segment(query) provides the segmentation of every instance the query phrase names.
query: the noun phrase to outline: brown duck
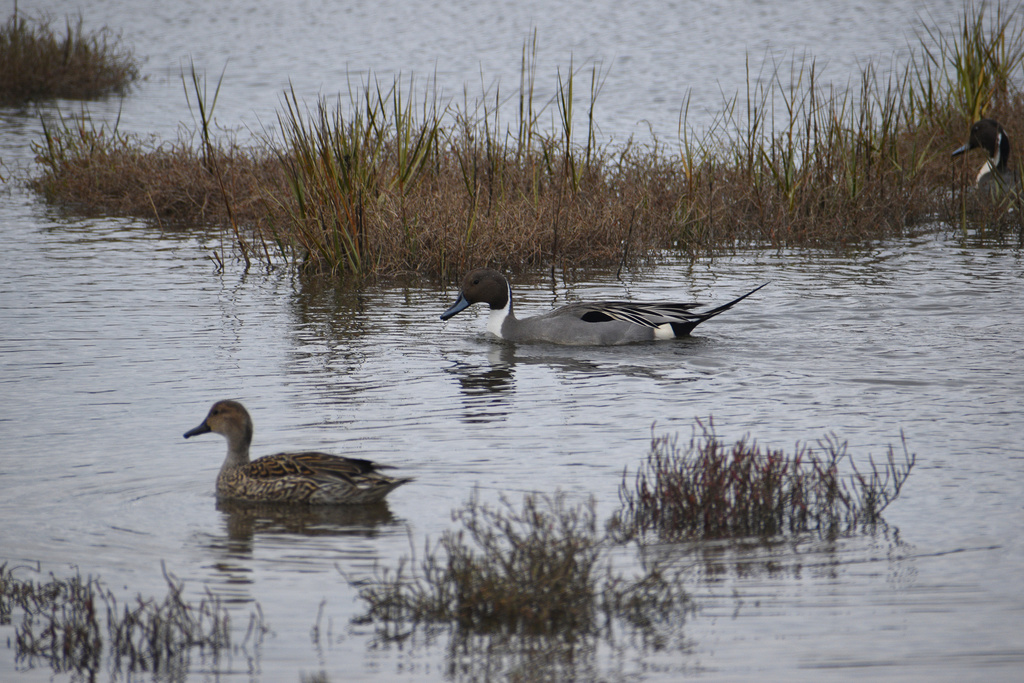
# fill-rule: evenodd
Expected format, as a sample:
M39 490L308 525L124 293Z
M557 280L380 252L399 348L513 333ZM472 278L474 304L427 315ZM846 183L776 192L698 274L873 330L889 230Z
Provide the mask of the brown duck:
M212 432L223 435L228 441L227 455L217 478L216 490L219 498L239 501L320 505L343 504L365 504L381 501L389 492L412 479L388 477L378 471L390 467L367 460L343 457L317 452L278 453L249 461L249 449L253 434L253 423L247 411L240 402L224 400L215 403L202 423L184 434L185 438Z

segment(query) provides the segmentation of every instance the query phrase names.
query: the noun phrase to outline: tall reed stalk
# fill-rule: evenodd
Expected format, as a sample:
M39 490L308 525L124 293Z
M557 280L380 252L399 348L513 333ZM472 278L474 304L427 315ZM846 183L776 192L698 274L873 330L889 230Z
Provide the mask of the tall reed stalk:
M211 138L212 118L223 81L226 64L217 82L212 98L209 95L205 78L197 72L194 62L190 61L190 78L192 86L192 97L189 96L189 91L183 73L182 79L188 106L192 109L193 96L195 101L194 114L198 114L200 125L200 134L203 164L207 173L211 174L216 180L221 194L228 220L247 270L251 267L250 249L238 226L233 210L231 198L225 185L219 150L215 146Z

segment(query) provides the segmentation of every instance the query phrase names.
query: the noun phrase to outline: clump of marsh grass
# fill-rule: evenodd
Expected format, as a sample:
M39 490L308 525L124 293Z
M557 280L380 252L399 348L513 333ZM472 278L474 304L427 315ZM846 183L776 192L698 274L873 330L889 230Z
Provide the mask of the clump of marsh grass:
M122 45L119 37L106 28L93 32L84 31L82 17L66 20L63 32L53 26L54 22L45 16L32 20L20 15L16 3L12 15L0 28L0 104L14 104L36 99L51 98L89 99L113 93L122 93L139 78L139 69L132 50Z
M578 145L573 101L575 72L560 77L552 108L557 110L557 131L541 129L541 110L533 103L533 53L525 48L518 120L507 129L501 118L502 93L494 92L494 102L440 103L436 92L418 99L411 82L407 88L398 79L388 88L370 80L350 93L351 105L322 101L310 112L290 93L278 121L285 137L280 156L292 196L281 198L280 209L286 219L273 239L291 244L302 262L320 269L357 275L416 271L448 277L482 261L518 269L566 261L578 266L613 263L625 255L624 229L633 233L629 242L641 257L668 243L644 222L644 201L628 183L614 186L607 157L596 145L591 110L599 88L600 72L592 75L590 124Z
M651 448L646 461L632 479L625 472L619 493L622 506L611 523L617 536L624 538L640 537L652 533L662 540L699 539L815 533L830 537L883 522L881 512L896 499L916 460L907 450L904 442L904 457L898 462L891 446L885 462L880 464L869 458L869 470L859 469L843 444L830 435L820 442L820 451L800 445L793 454L761 447L746 437L730 445L716 437L709 423L693 436L686 448L681 448L676 437L652 436Z
M107 622L113 669L128 671L159 671L181 669L187 662L187 654L191 648L209 649L213 654L230 647L229 615L218 599L210 593L196 604L185 601L182 596L183 584L167 576L168 595L161 601L139 597L119 607L111 594L107 594Z
M169 593L162 601L140 596L122 605L98 579L75 576L65 579L53 576L46 582L20 579L6 564L0 566L0 615L9 620L16 608L24 614L16 629L15 638L18 659L33 667L45 662L55 671L94 675L99 670L105 650L109 658L108 668L117 675L139 672L187 672L190 651L196 649L215 657L231 646L228 613L217 598L209 594L196 604L183 598L183 584L165 573ZM253 615L249 631L260 638L265 630L260 616Z
M83 579L77 575L68 579L53 578L44 584L16 579L5 564L0 566L0 602L4 615L9 618L15 606L24 611L24 618L16 630L15 639L18 659L32 663L39 660L46 661L55 672L95 672L99 668L103 645L99 621L97 599L101 587L91 578Z
M384 639L407 638L417 625L453 627L460 634L488 634L515 638L554 637L570 642L599 635L618 620L643 631L686 611L687 597L656 568L648 568L639 578L631 579L615 574L607 557L607 540L597 529L593 502L570 507L561 495L550 496L527 495L520 510L504 499L500 508L481 504L475 496L452 516L463 528L443 533L437 547L428 546L418 568L409 569L410 560L404 558L396 571L382 570L374 579L359 587L359 596L369 608L360 621L377 623Z
M333 109L321 98L315 113L304 111L293 90L285 99L286 111L278 117L285 136L285 150L279 154L294 201L281 203L290 218L292 235L304 252L333 270L343 269L358 275L366 273L380 257L379 234L391 228L406 241L405 247L414 249L407 201L426 169L437 162L437 147L441 131L436 101L425 106L420 123L416 118L412 93L404 95L398 80L389 90L368 81L361 98L356 97L352 114L346 117L340 104ZM385 217L392 225L380 225Z
M207 140L197 147L187 135L170 144L121 132L117 125L95 124L85 111L81 116L60 116L42 121L43 139L32 146L42 173L29 181L28 185L50 201L59 202L82 213L146 217L167 228L255 225L246 232L250 239L232 230L231 239L247 256L270 261L266 245L259 238L259 228L268 218L266 199L268 193L284 191L285 183L275 158L258 150L243 149L232 141L218 143Z
M722 119L702 141L683 140L683 146L697 160L690 162L691 187L680 196L680 210L688 217L681 238L724 240L771 245L808 244L821 246L855 244L883 235L898 235L936 209L933 191L918 174L928 161L926 139L903 144L906 97L901 83L878 79L874 65L866 65L856 86L846 89L823 85L816 61L800 59L787 64L766 64L767 73L749 74L746 98L727 101Z

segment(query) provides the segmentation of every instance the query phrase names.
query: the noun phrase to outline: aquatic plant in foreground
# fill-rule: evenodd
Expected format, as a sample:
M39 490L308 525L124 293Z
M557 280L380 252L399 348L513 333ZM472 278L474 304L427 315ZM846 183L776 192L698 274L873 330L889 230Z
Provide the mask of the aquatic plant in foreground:
M858 469L845 444L830 435L819 442L820 453L805 445L799 445L792 455L760 446L746 437L730 445L717 438L710 422L700 425L686 448L680 448L676 436L652 436L650 455L631 480L626 470L619 492L622 506L611 523L618 538L635 538L652 532L661 540L775 535L815 532L829 537L882 522L881 512L897 498L917 459L907 452L905 441L903 461L898 463L891 445L885 462L880 465L869 457L869 470Z
M647 566L638 578L628 578L614 573L607 554L608 540L597 530L594 501L570 507L560 493L552 496L526 495L520 510L504 499L500 508L481 504L475 496L452 516L463 528L443 533L437 546L428 546L418 567L408 568L410 561L404 557L395 571L381 569L373 579L359 586L359 596L369 607L358 621L379 624L384 639L400 639L409 635L417 625L452 626L461 634L495 634L511 637L551 636L569 642L600 634L617 621L646 633L664 621L680 623L689 601L678 582L668 579L657 566Z
M15 629L16 658L31 668L45 663L56 672L69 672L94 678L100 667L106 650L112 675L149 672L179 675L187 674L190 650L195 649L214 657L231 647L228 611L211 593L195 604L183 598L183 584L164 572L169 591L162 601L140 596L121 604L110 590L97 579L77 575L65 579L52 576L46 583L15 577L15 570L4 564L0 567L0 619L9 620L16 609L22 611L22 619ZM251 617L248 634L260 639L266 630L258 607Z

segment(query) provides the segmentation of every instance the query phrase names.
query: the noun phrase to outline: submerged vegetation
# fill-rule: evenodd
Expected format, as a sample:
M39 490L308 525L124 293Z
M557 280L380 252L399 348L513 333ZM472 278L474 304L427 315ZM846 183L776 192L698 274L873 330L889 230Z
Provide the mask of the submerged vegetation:
M161 601L140 596L123 604L97 579L75 576L65 579L53 577L44 582L18 578L14 569L0 566L0 623L9 623L16 608L23 617L14 630L17 661L29 668L47 664L54 671L72 673L93 680L103 664L103 654L107 653L107 667L114 679L140 672L151 672L176 679L188 670L191 650L198 650L202 655L216 658L231 647L228 612L217 598L211 595L195 604L183 598L183 585L165 573L169 594ZM247 637L261 638L266 630L261 618L255 613L251 618Z
M593 501L571 505L558 493L551 496L527 494L520 508L504 498L498 506L482 505L475 495L452 515L461 528L444 532L436 546L427 542L422 560L402 558L395 569L379 568L372 578L355 584L367 611L354 622L374 625L378 646L414 647L444 634L448 637L446 675L452 679L532 681L545 680L600 680L603 676L595 657L600 648L616 649L620 640L642 649L686 648L683 626L693 607L679 570L645 562L627 575L613 569L614 542L598 528Z
M652 258L668 248L695 255L740 245L838 247L941 223L999 235L1018 228L1021 211L983 201L969 189L979 160L952 163L949 152L962 143L973 120L982 115L1000 118L1013 140L1024 140L1024 102L1016 80L1024 55L1024 17L1017 11L966 6L958 32L927 28L910 60L889 73L869 63L854 88L823 85L815 61L767 65L749 76L747 93L730 101L708 130L698 133L688 127L685 102L677 144L630 142L618 148L598 143L593 114L604 75L593 69L585 131L575 107L578 70L558 78L552 103L535 104L535 45L524 46L516 121L502 120L504 95L461 107L428 94L419 100L411 83L384 87L370 79L344 103L320 100L311 110L289 92L279 119L283 139L248 148L210 138L212 105L193 68L192 83L202 117L199 151L188 136L174 143L146 141L82 119L51 120L36 153L43 172L31 184L49 199L88 211L140 216L176 224L226 227L244 260L289 261L336 274L366 275L414 271L449 278L480 263L514 269L542 266L614 265ZM550 117L553 131L540 125Z
M92 32L85 32L81 16L76 20L66 19L63 33L55 28L51 19L43 16L33 20L20 15L16 4L11 16L0 28L0 105L20 104L27 101L50 98L91 99L114 93L122 93L139 78L139 68L132 51L121 44L120 38L106 28Z
M474 497L452 516L463 528L443 533L437 547L427 547L419 566L408 567L410 560L403 560L396 571L382 570L376 580L360 587L359 595L370 607L362 620L383 625L382 635L388 639L404 639L416 625L452 625L462 634L480 633L514 637L553 636L570 642L606 632L617 619L644 632L675 614L679 617L687 610L688 600L678 583L672 581L656 567L648 567L641 577L633 579L614 574L608 555L608 538L598 532L593 502L570 506L560 494L552 496L525 495L521 511L505 499L499 508L482 504Z
M612 522L617 534L630 539L652 533L664 540L757 536L765 537L813 532L829 537L882 523L881 513L899 494L916 461L905 449L902 462L898 462L891 446L882 465L869 458L869 470L859 470L843 443L830 436L820 442L821 455L808 446L799 446L793 455L761 447L746 438L729 445L717 438L708 422L683 450L675 437L653 437L648 457L631 484L625 474L620 490L621 509Z
M498 508L480 504L475 496L452 516L462 528L444 533L435 547L427 543L422 560L403 558L396 569L380 569L373 579L359 584L359 596L369 608L359 621L374 623L383 641L404 641L418 632L449 629L454 648L473 649L474 638L526 650L525 642L543 636L568 646L585 641L591 644L625 626L650 646L661 647L667 642L666 629L680 628L691 606L679 565L651 560L646 552L630 577L615 573L609 557L626 542L637 542L642 552L647 544L728 538L770 543L814 532L831 541L842 535L886 526L880 514L898 496L913 467L916 457L906 453L899 463L890 447L886 463L860 469L835 437L824 439L820 457L809 448L798 448L794 455L762 448L744 438L729 447L704 428L683 451L673 437L653 437L650 455L630 486L626 475L620 490L621 507L610 519L604 532L599 532L593 503L568 506L562 496L527 495L520 510L504 499Z

